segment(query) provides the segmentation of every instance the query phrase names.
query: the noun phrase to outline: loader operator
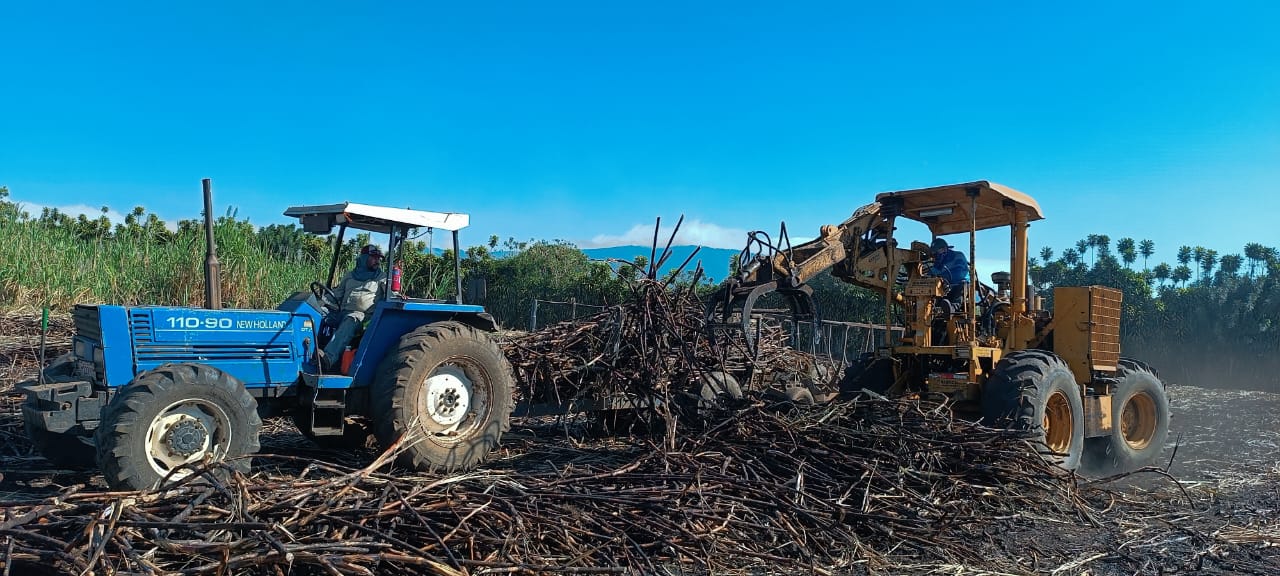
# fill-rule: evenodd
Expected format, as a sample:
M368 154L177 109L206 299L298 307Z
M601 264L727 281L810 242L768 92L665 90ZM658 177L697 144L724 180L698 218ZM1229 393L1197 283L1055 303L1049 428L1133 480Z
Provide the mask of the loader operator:
M934 255L934 260L930 270L930 274L943 280L947 283L948 291L942 299L947 302L950 307L950 312L957 312L963 309L963 302L965 289L970 279L970 273L968 263L963 253L955 250L942 238L935 238L932 242L930 248Z
M346 274L333 290L336 304L340 309L327 315L324 322L334 328L334 334L323 350L323 357L328 369L334 369L340 365L343 351L353 338L377 300L381 299L386 289L386 275L381 268L383 255L377 246L371 244L362 248L352 271Z

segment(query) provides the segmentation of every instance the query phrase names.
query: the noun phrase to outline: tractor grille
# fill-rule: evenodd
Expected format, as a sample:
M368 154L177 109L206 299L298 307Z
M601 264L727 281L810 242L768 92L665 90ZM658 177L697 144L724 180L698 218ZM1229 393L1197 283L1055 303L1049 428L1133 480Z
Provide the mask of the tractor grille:
M152 323L150 315L144 311L132 311L129 316L130 333L133 334L134 342L135 346L148 344L153 342L154 336L152 329Z
M87 305L76 305L72 315L76 335L97 342L101 342L102 335L98 309L97 306Z
M134 349L137 362L182 362L224 360L289 360L291 356L287 345L266 347L235 346L227 345L139 345Z
M265 345L252 345L190 341L182 343L172 342L155 342L151 315L143 309L129 313L130 330L133 336L135 362L198 362L248 360L259 361L282 360L287 361L292 357L288 343Z

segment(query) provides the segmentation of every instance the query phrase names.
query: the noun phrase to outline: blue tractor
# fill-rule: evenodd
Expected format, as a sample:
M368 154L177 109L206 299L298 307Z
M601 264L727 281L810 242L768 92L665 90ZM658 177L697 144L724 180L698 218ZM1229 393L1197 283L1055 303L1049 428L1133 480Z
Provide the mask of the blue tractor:
M429 212L346 203L288 208L285 215L298 218L307 232L329 234L336 226L338 239L327 281L292 295L272 311L149 306L79 305L73 311L75 333L72 352L46 367L39 382L25 383L24 419L27 432L44 456L63 466L98 466L113 489L144 489L191 474L195 464L215 459L247 472L251 455L258 451L262 417L290 416L303 434L324 446L364 445L371 434L385 448L409 432L417 439L398 457L401 464L420 470L455 471L473 468L491 452L510 425L513 379L511 368L492 335L497 323L479 306L462 304L460 278L455 298L447 301L404 298L388 289L377 301L347 357L333 369L320 353L328 336L324 319L339 307L331 298L345 231L354 229L387 235L388 254L384 265L387 276L402 244L416 228L452 231L455 273L458 269L458 231L469 224L467 214Z

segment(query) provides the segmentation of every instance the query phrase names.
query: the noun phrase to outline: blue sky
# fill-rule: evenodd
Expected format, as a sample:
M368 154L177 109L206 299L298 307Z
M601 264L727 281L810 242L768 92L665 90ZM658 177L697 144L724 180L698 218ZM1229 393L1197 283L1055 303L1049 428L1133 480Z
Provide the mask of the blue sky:
M282 222L286 205L348 200L473 214L463 243L482 243L489 235L568 240L587 245L628 242L651 234L653 218L690 220L688 241L738 248L747 229L775 230L782 219L795 236L812 236L821 224L838 222L878 192L979 179L1001 182L1037 197L1049 218L1032 226L1032 245L1063 249L1091 233L1154 239L1159 260L1173 261L1178 244L1203 245L1226 255L1253 241L1280 246L1275 220L1280 152L1280 3L1175 2L882 2L872 3L634 2L362 2L5 2L0 11L0 183L29 205L111 207L122 212L140 203L168 220L199 215L199 178L213 177L217 202L260 224Z

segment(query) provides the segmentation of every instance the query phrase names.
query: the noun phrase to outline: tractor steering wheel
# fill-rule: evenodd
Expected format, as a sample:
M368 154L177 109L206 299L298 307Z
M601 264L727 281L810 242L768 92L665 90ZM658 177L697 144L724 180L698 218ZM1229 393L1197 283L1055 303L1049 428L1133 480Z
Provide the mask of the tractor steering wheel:
M329 287L318 282L312 282L310 285L310 290L316 297L326 311L338 310L337 297Z

